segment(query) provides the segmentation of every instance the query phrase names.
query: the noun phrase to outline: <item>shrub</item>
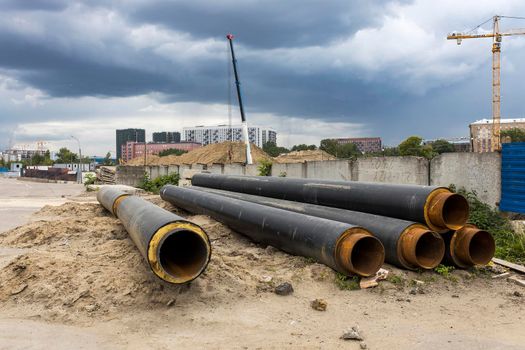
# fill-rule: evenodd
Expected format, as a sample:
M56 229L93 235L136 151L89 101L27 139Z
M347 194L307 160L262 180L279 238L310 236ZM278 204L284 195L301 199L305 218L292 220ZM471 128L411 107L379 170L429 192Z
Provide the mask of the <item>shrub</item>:
M148 174L146 172L143 180L138 187L152 193L158 194L163 186L169 184L178 185L180 177L178 173L172 173L168 175L161 176L153 180L150 179Z
M257 168L259 172L259 176L270 176L271 174L272 166L272 162L267 160L262 160Z

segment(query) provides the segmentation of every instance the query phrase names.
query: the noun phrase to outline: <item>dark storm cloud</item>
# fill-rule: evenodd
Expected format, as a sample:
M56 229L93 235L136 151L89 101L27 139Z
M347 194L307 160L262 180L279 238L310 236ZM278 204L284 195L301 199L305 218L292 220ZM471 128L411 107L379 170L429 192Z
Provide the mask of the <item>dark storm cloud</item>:
M357 0L353 1L343 0L320 1L314 0L290 1L275 0L265 1L228 1L198 0L196 1L148 1L129 11L130 18L140 23L159 23L170 28L187 32L199 38L223 38L226 33L232 32L238 34L237 39L245 46L259 48L265 48L316 45L321 45L349 36L358 29L378 22L384 9L381 5L386 1L377 1Z
M37 10L48 11L58 11L66 8L71 1L65 0L4 0L0 2L0 9L5 10L33 11Z

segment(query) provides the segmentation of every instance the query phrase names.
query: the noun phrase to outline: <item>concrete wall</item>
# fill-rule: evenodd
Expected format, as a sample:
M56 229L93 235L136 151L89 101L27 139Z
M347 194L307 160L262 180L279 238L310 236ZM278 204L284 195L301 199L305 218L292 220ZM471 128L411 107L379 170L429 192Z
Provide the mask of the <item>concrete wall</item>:
M371 157L369 158L359 158L354 163L352 180L357 181L405 184L428 185L429 177L429 163L427 159L419 157Z
M281 176L286 175L286 177L297 178L306 178L306 163L274 163L272 165L271 176Z
M135 187L139 185L140 182L144 180L145 168L142 166L125 166L121 165L116 167L116 183Z
M348 160L332 160L328 161L320 161L306 162L306 177L309 178L321 179L340 180L352 180L351 176L352 172L352 162Z
M499 203L501 183L500 181L501 163L500 153L445 153L429 161L419 157L382 157L360 158L354 161L345 160L323 161L281 164L276 163L272 165L272 176L278 176L285 173L287 177L362 181L392 183L449 186L450 184L476 191L482 201L494 206ZM185 171L191 169L199 172L205 168L202 164L184 165L178 166L159 166L141 167L119 166L117 170L117 183L135 186L143 179L146 170L151 178L176 172L181 174ZM216 164L208 165L205 170L212 173L236 175L258 175L257 165L238 164Z
M498 153L446 153L434 158L430 163L431 185L446 186L453 184L457 187L463 187L469 190L477 192L479 199L493 206L500 202L501 184L501 155Z

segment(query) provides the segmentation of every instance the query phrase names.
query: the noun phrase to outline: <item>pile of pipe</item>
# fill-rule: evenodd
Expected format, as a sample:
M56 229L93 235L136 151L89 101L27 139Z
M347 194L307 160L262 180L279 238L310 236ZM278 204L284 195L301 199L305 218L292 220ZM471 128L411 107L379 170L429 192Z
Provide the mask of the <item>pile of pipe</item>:
M259 243L270 245L289 253L314 259L346 275L370 276L375 274L384 262L406 269L432 269L442 263L463 268L486 264L492 259L495 249L494 240L490 233L467 223L469 215L469 207L466 198L443 187L408 185L270 177L221 175L201 173L193 175L191 187L164 186L160 193L163 199L192 213L208 215Z

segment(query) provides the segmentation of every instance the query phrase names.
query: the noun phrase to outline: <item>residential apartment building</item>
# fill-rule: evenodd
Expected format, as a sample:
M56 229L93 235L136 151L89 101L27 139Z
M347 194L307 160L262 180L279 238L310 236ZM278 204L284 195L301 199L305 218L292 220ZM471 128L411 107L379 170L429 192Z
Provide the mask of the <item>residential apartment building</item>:
M152 138L154 143L180 143L181 139L181 135L180 132L169 132L163 131L165 132L155 132L152 134Z
M117 163L122 157L122 148L128 141L139 142L145 143L145 129L135 129L131 128L129 129L124 129L116 130L116 153Z
M493 123L492 119L482 119L470 124L469 126L470 130L470 138L472 151L480 153L487 152L492 152ZM500 119L500 131L508 130L514 128L525 130L525 118L506 119Z
M168 143L147 143L141 142L127 141L121 148L121 160L126 162L134 158L140 157L144 157L144 151L148 155L157 155L161 152L170 149L175 149L189 151L193 150L202 146L200 143L192 142Z
M183 128L183 132L185 141L202 143L204 145L219 143L227 141L243 141L242 130L242 125L233 125L230 127L227 125L218 125L216 126L199 126ZM277 134L275 130L258 126L248 126L248 133L250 142L261 148L266 142L272 142L276 143L277 139Z
M345 144L352 143L356 145L358 149L361 153L365 153L380 152L382 149L382 142L380 137L366 137L362 138L342 138L334 139L340 144Z
M16 148L12 148L0 153L4 162L21 162L26 160L30 160L33 156L38 155L44 156L48 149L34 149Z

